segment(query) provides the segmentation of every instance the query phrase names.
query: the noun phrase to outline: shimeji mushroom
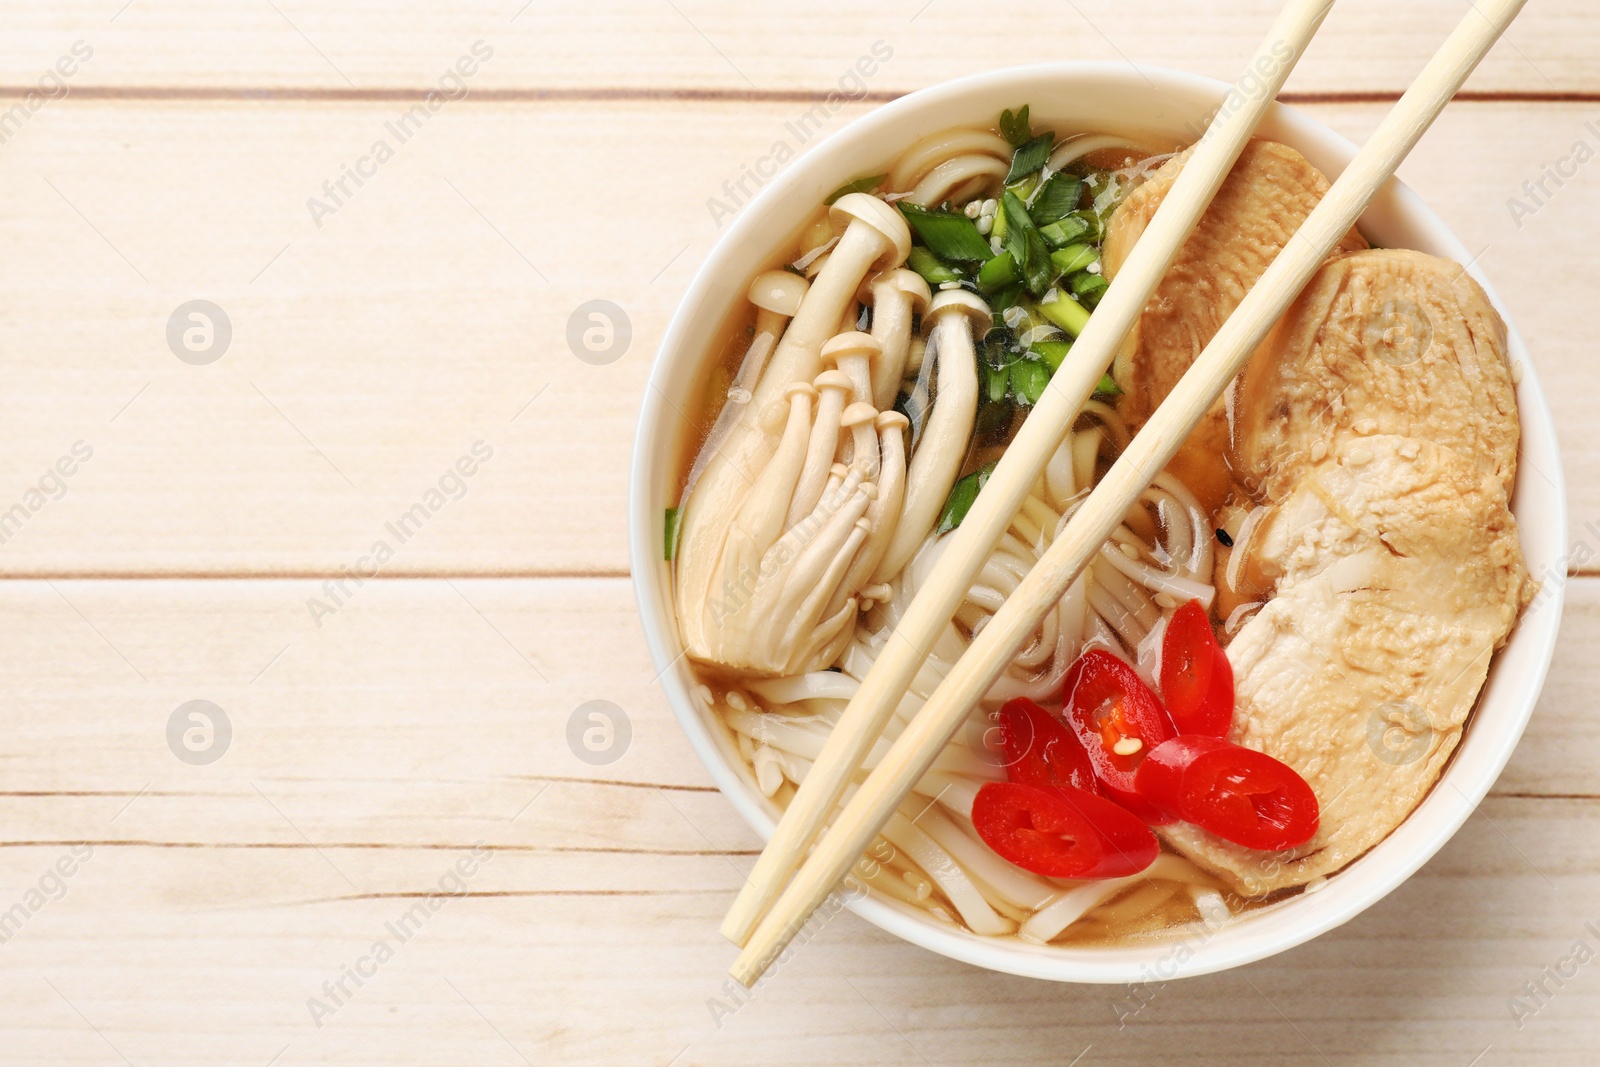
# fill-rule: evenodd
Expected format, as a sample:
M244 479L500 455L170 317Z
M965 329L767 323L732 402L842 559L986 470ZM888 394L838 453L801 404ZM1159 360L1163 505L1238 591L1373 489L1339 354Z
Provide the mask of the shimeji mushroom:
M857 391L851 376L844 368L835 366L823 371L813 383L820 397L801 472L792 489L787 525L792 527L811 513L822 498L833 471L835 458L841 454L841 429L844 412L856 397ZM868 354L877 352L877 344L867 335L853 332L835 337L823 350L824 359L837 356L842 345L851 345L855 358L865 363ZM866 344L852 343L853 339L864 339Z
M766 552L792 556L782 568L789 575L815 575L824 607L867 534L866 523L854 530L876 490L858 464L849 464L837 481L839 493L823 499L843 445L836 422L823 464L826 433L811 452L814 397L816 418L841 419L852 402L870 401L870 376L863 396L855 398L849 373L835 368L824 377L821 350L855 306L856 293L868 272L892 269L905 261L910 249L910 230L899 212L875 196L855 192L842 197L830 208L830 220L840 234L778 343L745 408L706 463L683 503L677 565L677 613L685 648L696 659L756 673L784 673L796 657L783 655L787 634L808 632L787 614L806 611L804 604L780 592L762 571L776 566ZM784 539L822 507L832 505L831 517L799 548ZM806 495L816 494L810 509L791 508L803 475ZM804 433L791 445L798 419L804 422ZM829 585L834 557L843 555ZM859 506L855 519L844 519Z
M858 594L863 608L867 600L887 600L888 590L882 583L870 584L891 543L903 508L907 469L906 465L905 434L911 423L905 415L893 410L876 412L873 423L878 435L879 471L875 484L876 496L870 501L866 515L869 525L869 539L863 544L829 606L839 604L841 598Z
M748 289L748 300L758 309L752 341L727 392L725 403L694 464L686 481L686 493L691 492L709 458L717 454L734 426L748 412L755 388L788 322L796 313L809 287L806 280L786 270L771 270L758 275Z
M903 433L909 422L897 412L879 412L869 400L874 361L882 355L879 343L867 333L852 331L833 337L820 351L825 368L808 390L801 382L789 388L789 417L780 446L744 502L727 540L723 565L725 584L747 593L711 603L718 639L718 663L740 670L781 676L830 666L851 639L866 585L889 543L900 508L906 473Z
M789 386L789 414L780 445L743 502L726 538L724 565L730 590L710 603L716 661L732 669L778 675L793 674L827 664L849 638L856 608L854 601L825 617L833 589L867 535L866 509L875 490L864 482L861 468L831 463L817 504L796 524L785 521L820 425L810 420L811 396L819 390L800 382ZM834 377L823 389L848 392L848 379L836 371L826 371L818 380ZM833 445L837 447L839 413L835 412Z
M936 394L907 473L904 503L894 536L876 571L874 582L887 582L909 562L930 531L950 493L965 460L974 425L977 406L977 364L975 343L993 326L992 312L984 301L966 290L947 290L935 296L925 317L925 331L930 333L926 358L936 359Z
M863 285L858 297L873 308L871 332L882 348L882 355L873 365L871 402L881 410L891 409L898 394L905 369L912 333L913 315L926 311L932 297L928 284L917 272L904 268L876 274Z

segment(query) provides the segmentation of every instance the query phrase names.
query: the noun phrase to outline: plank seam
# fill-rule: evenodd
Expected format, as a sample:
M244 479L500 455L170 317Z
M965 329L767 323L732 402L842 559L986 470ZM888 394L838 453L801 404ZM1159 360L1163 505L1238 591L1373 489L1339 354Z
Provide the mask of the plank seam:
M350 576L336 572L302 571L185 571L40 570L0 573L0 582L81 581L321 581ZM370 582L472 580L576 581L587 580L629 580L633 577L627 569L597 569L590 570L503 570L387 572L365 580ZM1567 571L1567 579L1600 577L1600 567L1584 567Z
M58 848L84 845L96 848L123 848L234 850L449 851L460 851L469 847L491 852L509 853L597 855L634 855L672 857L722 857L759 855L760 849L670 849L620 846L581 846L419 843L377 842L223 842L132 840L63 840L0 841L0 848Z
M277 570L164 570L132 571L83 569L79 570L19 570L0 573L0 581L21 581L178 580L214 580L323 581L350 577L349 572ZM391 569L363 581L472 580L508 580L529 579L548 580L627 579L632 576L626 568L599 568L591 570L575 569L541 569L416 570Z
M223 102L421 102L435 90L425 88L395 87L362 88L166 86L83 86L73 88L66 101ZM641 102L822 103L841 94L825 90L781 90L697 88L581 88L533 87L518 89L477 89L452 105L567 102ZM1600 103L1600 90L1462 90L1452 99L1461 103ZM1294 105L1395 103L1402 95L1399 90L1309 91L1280 93L1279 101ZM885 103L909 94L910 90L870 91L845 98L851 103ZM39 91L35 85L2 85L0 99L20 99Z

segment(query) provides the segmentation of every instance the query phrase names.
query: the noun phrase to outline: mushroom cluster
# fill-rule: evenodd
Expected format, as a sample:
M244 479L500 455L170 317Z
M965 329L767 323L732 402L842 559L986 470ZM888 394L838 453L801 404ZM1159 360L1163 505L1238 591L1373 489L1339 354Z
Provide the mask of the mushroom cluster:
M977 402L976 345L993 321L986 303L962 289L932 295L923 277L904 267L912 243L901 212L871 194L852 193L838 199L828 214L838 241L814 262L810 283L784 270L758 275L748 295L758 310L755 336L689 482L681 507L675 594L684 647L694 660L745 676L786 676L830 667L850 643L860 612L888 595L888 584L927 538L966 458ZM908 418L894 410L919 319L927 338L923 360L935 359L936 391L913 454L907 443ZM862 303L872 308L870 333L856 330Z

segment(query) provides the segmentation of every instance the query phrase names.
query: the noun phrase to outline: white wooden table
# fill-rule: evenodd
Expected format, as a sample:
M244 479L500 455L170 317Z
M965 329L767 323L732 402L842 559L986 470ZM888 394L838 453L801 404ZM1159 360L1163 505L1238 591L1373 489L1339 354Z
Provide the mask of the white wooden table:
M372 0L9 0L0 6L0 535L0 1061L9 1064L1121 1064L1594 1064L1600 1060L1600 962L1564 965L1576 941L1600 953L1599 580L1573 567L1563 637L1539 713L1491 798L1420 875L1346 927L1261 965L1162 987L1136 1013L1125 989L1055 986L980 972L894 941L846 913L745 1004L729 999L717 922L757 845L699 768L652 680L626 577L624 487L633 420L655 345L684 286L719 234L707 205L879 40L894 54L831 128L898 93L996 65L1067 57L1166 65L1230 78L1271 17L1272 1L968 4L944 0L751 4L720 0L391 2ZM1600 362L1594 355L1592 256L1600 240L1600 163L1562 164L1580 142L1600 152L1600 12L1587 0L1536 0L1401 172L1481 255L1528 341L1559 421L1580 558L1600 567ZM1290 85L1292 99L1350 137L1362 138L1466 7L1461 0L1343 0ZM580 362L565 343L568 315L589 299L615 300L632 320L631 347L609 366ZM582 763L564 741L569 714L589 699L614 702L632 721L629 749L609 766ZM232 337L195 335L170 347L168 320L195 299L221 308ZM188 701L219 707L229 730L182 739ZM1530 215L1507 205L1550 164L1566 173ZM463 56L465 99L427 99ZM448 474L475 445L493 454L459 482ZM404 543L386 526L412 513Z

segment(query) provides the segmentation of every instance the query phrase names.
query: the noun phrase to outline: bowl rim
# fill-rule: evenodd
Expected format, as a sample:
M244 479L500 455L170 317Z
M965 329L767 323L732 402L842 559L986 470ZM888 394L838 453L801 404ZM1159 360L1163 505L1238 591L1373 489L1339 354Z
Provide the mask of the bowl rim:
M1496 704L1506 704L1497 737L1469 728L1438 782L1398 828L1314 893L1303 893L1209 934L1108 947L1037 946L1012 938L985 937L939 922L921 911L875 896L854 897L845 905L877 927L929 950L982 968L1028 977L1075 983L1131 983L1202 975L1242 965L1298 946L1352 919L1410 877L1456 834L1497 779L1526 727L1548 671L1561 618L1566 570L1553 567L1564 548L1567 526L1566 494L1553 422L1525 345L1504 305L1466 248L1415 192L1395 178L1382 193L1397 216L1428 230L1437 252L1466 264L1507 324L1508 357L1522 369L1516 392L1523 433L1513 511L1532 503L1540 512L1540 528L1518 521L1530 573L1546 579L1552 594L1524 611L1507 645L1497 651L1471 719L1481 720L1493 686ZM696 368L706 356L695 310L710 298L723 260L804 184L816 187L830 160L882 133L893 145L895 124L927 108L957 104L962 97L1005 90L1026 101L1046 84L1116 94L1149 94L1219 102L1231 86L1217 79L1168 68L1120 63L1066 61L1004 68L958 78L907 94L859 116L806 151L766 184L739 212L708 254L681 299L652 363L631 454L628 496L630 569L647 645L670 705L698 758L744 820L765 839L773 832L772 810L732 765L696 704L668 599L662 595L659 510L652 478L661 459L669 380L685 365ZM1261 125L1305 153L1337 160L1324 171L1337 174L1357 149L1353 143L1311 116L1283 103L1273 103ZM1496 670L1515 644L1521 650L1517 677L1496 685ZM1544 487L1520 477L1536 451ZM1536 554L1547 562L1543 574L1535 570Z

